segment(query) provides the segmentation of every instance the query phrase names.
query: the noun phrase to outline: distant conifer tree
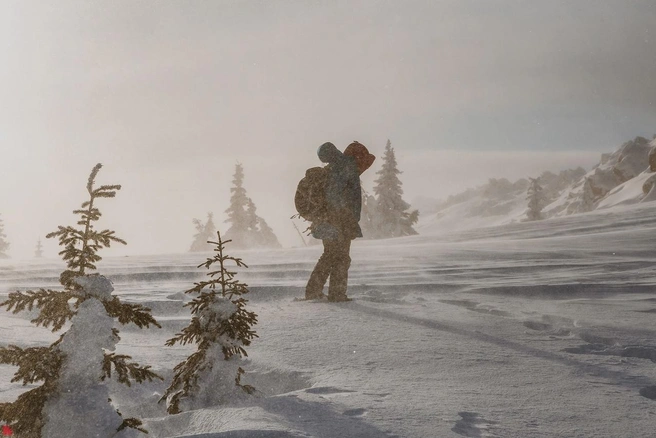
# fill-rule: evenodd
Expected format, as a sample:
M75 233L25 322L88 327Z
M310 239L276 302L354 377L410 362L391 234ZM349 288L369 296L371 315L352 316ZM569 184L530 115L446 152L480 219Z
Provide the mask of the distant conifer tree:
M259 230L258 237L259 245L263 247L272 248L279 248L282 246L279 241L273 230L262 217L257 217Z
M248 231L252 234L256 234L259 232L257 210L255 205L250 196L247 200L246 221Z
M247 246L246 242L246 238L248 227L248 215L246 210L248 203L248 197L243 186L244 173L242 164L237 163L232 181L233 187L229 190L231 191L230 206L225 210L229 218L225 221L231 225L225 233L225 237L234 241L237 247L243 247Z
M248 247L281 247L280 243L272 230L264 219L257 215L257 209L251 198L248 198L247 218L248 228Z
M527 190L527 194L528 208L526 213L528 221L543 220L542 210L544 207L546 201L541 184L540 183L539 178L529 178L529 186Z
M0 258L8 258L7 251L9 249L10 245L6 239L6 234L4 234L4 227L2 219L0 217Z
M418 220L419 214L417 210L407 211L411 206L402 199L402 183L397 175L403 173L398 170L394 150L389 139L386 145L383 161L382 169L377 172L378 177L375 181L374 193L376 194L376 208L374 224L374 238L381 238L395 237L418 234L412 227Z
M232 262L238 267L247 267L241 259L226 255L224 249L229 240L223 241L219 232L214 243L216 255L198 266L210 269L207 275L212 279L198 283L184 293L196 294L195 298L184 306L190 307L192 319L187 327L166 342L166 346L193 344L197 344L197 350L174 368L175 375L171 384L160 401L166 400L168 413L175 414L184 410L198 408L224 402L244 392L251 394L254 390L253 386L241 384L241 376L245 373L236 359L248 356L243 346L248 346L257 335L251 327L257 323L257 315L245 309L247 300L242 296L248 292L247 285L234 278L237 273L228 269L228 262ZM216 262L218 267L211 271Z
M39 239L36 246L35 255L36 258L42 258L43 256L43 247L40 239Z
M193 219L193 222L197 231L189 251L193 252L210 251L212 247L207 243L210 238L211 240L216 233L216 227L213 221L213 215L211 212L207 214L207 220L204 224L198 219Z
M57 237L64 249L59 253L68 266L59 279L65 290L60 291L41 289L37 291L13 292L0 305L15 313L36 308L39 312L31 322L58 332L69 319L72 326L51 346L22 348L15 345L0 348L0 363L18 366L13 381L22 381L24 385L42 384L21 394L14 403L0 403L0 419L9 424L17 436L24 438L58 437L121 436L131 429L141 430L141 421L135 418L123 418L111 404L104 380L115 375L119 382L129 385L131 381L141 382L159 377L147 367L129 361L130 356L114 354L114 347L120 338L118 329L114 328L114 318L121 324L133 323L140 328L159 325L147 308L137 304L125 304L111 294L113 288L110 281L101 276L88 274L102 258L96 253L114 242L126 244L110 230L96 231L93 224L102 216L95 203L99 198L113 198L120 185L105 185L95 188L93 182L102 165L98 164L92 170L87 185L89 197L75 213L80 216L79 228L60 226L46 237ZM66 425L77 424L73 431Z
M233 186L231 189L230 207L225 211L228 215L226 222L231 225L225 234L226 240L231 240L236 248L273 247L279 247L280 245L273 231L263 219L257 215L255 205L251 198L248 197L243 185L244 174L242 165L237 163L233 181Z

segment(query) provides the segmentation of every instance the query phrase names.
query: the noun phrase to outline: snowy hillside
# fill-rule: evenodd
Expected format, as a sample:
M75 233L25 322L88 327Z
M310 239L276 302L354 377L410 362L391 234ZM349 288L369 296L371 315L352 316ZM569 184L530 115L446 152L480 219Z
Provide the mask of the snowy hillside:
M656 157L656 138L650 142L643 137L637 137L633 140L626 142L616 151L610 154L603 154L599 163L588 172L581 168L563 171L558 174L546 171L538 177L545 196L542 213L544 218L556 217L602 209L621 204L631 204L656 200L656 190L652 191L656 181L656 167L650 168L650 151L652 157ZM526 220L528 179L521 179L513 183L503 178L489 180L487 184L449 197L445 202L431 202L426 198L421 199L421 205L428 208L424 211L420 210L420 222L417 229L421 233L431 233L435 232L505 224Z
M656 249L656 202L606 208L585 214L471 230L353 243L350 289L354 302L334 304L293 301L301 292L321 248L282 249L238 252L249 266L238 274L251 288L249 307L259 315L258 337L249 348L244 381L257 387L256 396L221 406L208 406L169 416L157 401L169 382L173 366L190 353L190 347L164 347L164 342L190 321L183 291L203 277L198 254L105 258L98 270L110 279L121 300L148 305L163 328L142 330L123 327L117 350L153 367L166 381L110 388L111 397L123 414L141 417L151 437L286 437L420 437L602 437L652 437L656 420ZM54 260L0 260L0 300L13 290L57 286L62 263ZM54 341L57 335L29 323L29 315L4 313L0 312L1 343L35 346ZM10 382L14 367L0 367L0 402L14 400L24 387Z

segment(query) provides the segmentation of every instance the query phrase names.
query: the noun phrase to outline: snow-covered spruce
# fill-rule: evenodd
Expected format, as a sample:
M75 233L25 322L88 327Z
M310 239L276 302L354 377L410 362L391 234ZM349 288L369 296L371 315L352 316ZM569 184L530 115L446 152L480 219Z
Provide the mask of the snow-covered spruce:
M248 292L247 285L235 279L236 272L228 270L226 262L232 262L238 267L247 267L240 258L228 256L224 252L225 246L230 240L223 241L217 232L218 242L213 242L216 254L197 267L212 269L213 264L218 263L218 269L207 272L211 280L197 283L184 293L197 294L195 298L184 306L190 306L192 317L190 324L166 342L167 346L191 343L197 344L197 350L174 368L175 375L172 382L160 401L166 400L169 414L225 403L239 398L254 391L253 386L241 384L241 377L244 372L240 365L240 359L247 356L244 346L248 346L257 335L251 327L257 323L257 315L245 309L247 301L242 295Z
M49 346L24 348L14 345L0 348L0 363L19 367L11 381L27 384L44 383L23 393L14 402L0 404L0 419L11 426L16 435L22 438L121 437L130 436L140 429L141 421L134 418L123 419L111 402L104 380L115 375L119 382L127 384L160 378L146 366L131 362L129 356L115 354L113 350L119 339L119 331L114 327L115 319L122 324L133 323L139 327L160 326L147 309L140 305L122 303L113 293L111 282L102 276L88 275L87 271L96 269L95 263L102 259L96 252L114 242L126 243L109 230L95 231L93 224L102 215L94 205L97 198L113 198L121 186L115 185L94 188L94 179L101 167L99 163L92 171L87 184L89 197L75 213L80 215L79 228L61 227L46 237L57 237L64 248L60 253L68 268L59 276L64 289L60 291L41 289L37 291L12 292L1 305L14 313L26 310L38 309L38 314L31 322L58 332L71 319L71 326L58 340Z

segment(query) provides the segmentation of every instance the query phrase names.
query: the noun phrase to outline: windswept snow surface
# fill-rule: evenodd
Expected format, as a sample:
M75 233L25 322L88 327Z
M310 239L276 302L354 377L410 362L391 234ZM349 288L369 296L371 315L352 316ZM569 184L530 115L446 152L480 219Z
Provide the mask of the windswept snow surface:
M469 230L378 241L355 241L349 291L355 301L336 304L292 301L303 294L303 286L321 250L317 247L250 252L227 251L242 258L251 268L240 270L239 278L251 287L249 308L259 314L258 339L249 347L243 382L256 386L258 395L224 406L210 406L171 416L165 415L164 406L156 403L169 381L128 387L113 385L111 396L125 416L141 417L153 437L653 437L656 426L656 205L635 204L554 219ZM164 348L164 341L187 324L189 316L183 292L205 273L195 266L204 261L202 253L166 256L106 258L98 270L114 282L115 292L125 300L149 305L164 328L143 330L122 327L117 352L132 355L137 361L154 365L155 370L170 380L172 367L192 351L186 347ZM7 261L0 264L0 293L55 285L63 265L56 261ZM55 336L28 323L29 315L0 314L1 342L33 346L54 340ZM0 401L13 401L23 388L10 382L14 368L0 366Z

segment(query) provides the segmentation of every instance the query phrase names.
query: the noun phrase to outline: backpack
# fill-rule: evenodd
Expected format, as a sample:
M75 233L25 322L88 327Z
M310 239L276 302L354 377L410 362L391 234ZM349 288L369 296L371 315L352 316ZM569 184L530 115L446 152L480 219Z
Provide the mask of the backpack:
M325 167L313 167L306 170L305 175L299 182L297 188L294 199L296 209L301 217L311 222L316 222L327 216L327 206L325 192L325 188L328 172Z

